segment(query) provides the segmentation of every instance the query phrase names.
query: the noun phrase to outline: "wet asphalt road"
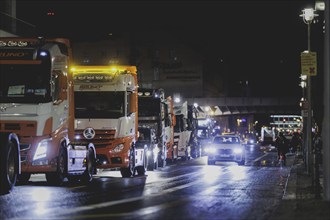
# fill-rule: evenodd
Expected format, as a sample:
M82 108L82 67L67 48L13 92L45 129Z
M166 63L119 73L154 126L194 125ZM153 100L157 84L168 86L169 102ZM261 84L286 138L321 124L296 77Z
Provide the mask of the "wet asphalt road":
M43 175L32 175L29 184L16 186L11 194L0 196L0 219L199 219L268 219L280 203L285 185L289 172L290 167L280 167L276 162L276 152L261 152L259 146L246 146L246 165L240 166L231 162L222 162L215 165L206 165L207 158L203 157L186 161L180 161L154 171L148 171L147 175L130 178L121 178L119 171L101 171L94 178L93 182L88 185L80 185L48 186Z

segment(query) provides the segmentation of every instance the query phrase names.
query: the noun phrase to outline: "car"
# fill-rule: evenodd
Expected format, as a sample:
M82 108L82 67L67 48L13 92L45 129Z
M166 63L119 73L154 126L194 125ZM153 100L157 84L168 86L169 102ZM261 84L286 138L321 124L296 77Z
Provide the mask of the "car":
M244 144L249 145L256 145L258 142L257 137L253 134L247 134L246 136L245 134L244 143Z
M244 165L245 163L245 148L241 141L240 137L237 135L218 135L214 137L213 137L209 145L205 149L205 153L207 154L208 158L208 163L209 165L213 165L218 161L228 161L237 162L239 166L240 165Z

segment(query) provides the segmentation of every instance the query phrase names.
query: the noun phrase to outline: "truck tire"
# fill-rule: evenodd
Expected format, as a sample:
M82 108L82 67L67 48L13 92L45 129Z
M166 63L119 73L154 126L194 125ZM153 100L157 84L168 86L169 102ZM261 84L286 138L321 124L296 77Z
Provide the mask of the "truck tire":
M49 184L54 185L62 185L64 181L67 176L67 163L68 165L67 156L66 147L61 147L59 155L57 161L57 170L56 172L52 172L46 173L46 179Z
M171 164L173 164L175 162L174 157L173 149L171 149L171 156L168 158L166 158L166 163Z
M164 151L159 152L158 157L157 161L158 159L158 167L165 167L166 165L166 158L164 157L166 157L163 152Z
M242 160L238 162L238 165L242 166L245 165L245 160Z
M0 194L6 194L10 192L13 188L16 183L18 174L18 162L19 160L18 155L19 155L17 151L18 147L16 142L12 140L6 140L6 138L1 138L1 143L2 145L0 151L1 149L0 156L1 156L0 161L1 170L0 175L1 180L0 181Z
M148 163L147 156L147 149L144 150L143 166L139 166L136 168L138 176L142 176L145 175L145 174L147 170Z
M135 170L135 163L134 163L135 161L134 154L135 156L134 151L134 147L131 147L130 152L129 166L128 167L124 167L120 168L120 171L123 178L128 178L134 176Z
M147 170L149 171L153 171L155 167L154 160L153 156L152 156L150 161L148 161Z

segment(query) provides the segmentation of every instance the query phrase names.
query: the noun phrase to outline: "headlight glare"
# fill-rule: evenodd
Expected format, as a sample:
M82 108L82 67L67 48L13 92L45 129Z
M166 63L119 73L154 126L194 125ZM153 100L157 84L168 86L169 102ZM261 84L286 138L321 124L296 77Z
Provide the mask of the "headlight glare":
M49 139L45 139L38 143L38 145L36 151L34 155L33 160L37 160L41 158L45 158L46 156L48 143Z
M205 152L208 153L215 153L216 152L216 148L212 147L207 147L209 148L205 148Z
M243 152L242 148L235 148L234 151L235 154L239 154Z

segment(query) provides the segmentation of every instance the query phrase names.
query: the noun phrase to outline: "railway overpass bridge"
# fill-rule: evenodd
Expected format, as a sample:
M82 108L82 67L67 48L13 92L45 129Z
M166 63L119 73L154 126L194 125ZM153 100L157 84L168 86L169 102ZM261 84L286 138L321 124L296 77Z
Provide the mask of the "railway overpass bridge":
M276 115L280 115L288 118L298 118L301 114L301 108L299 105L300 100L296 97L219 97L217 98L190 98L186 99L188 105L192 105L197 104L199 109L214 118L216 124L221 128L221 132L234 131L243 134L247 132L253 132L257 134L261 131L261 127L266 126L272 126L272 124L279 128L284 128L290 124L288 120L285 124L277 124L280 122L276 120Z
M213 116L230 115L253 114L279 114L288 115L286 114L301 115L301 108L299 105L299 98L295 97L217 97L215 98L187 98L188 105L192 105L197 104L204 111L209 111Z

